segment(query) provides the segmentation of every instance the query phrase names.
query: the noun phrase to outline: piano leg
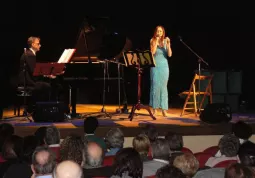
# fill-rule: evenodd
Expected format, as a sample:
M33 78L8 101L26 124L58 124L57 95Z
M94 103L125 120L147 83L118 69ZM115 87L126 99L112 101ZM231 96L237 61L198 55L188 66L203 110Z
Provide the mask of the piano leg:
M69 89L69 102L71 106L71 117L75 117L77 116L76 109L76 104L77 100L76 102L77 94L77 88L72 86L70 86Z

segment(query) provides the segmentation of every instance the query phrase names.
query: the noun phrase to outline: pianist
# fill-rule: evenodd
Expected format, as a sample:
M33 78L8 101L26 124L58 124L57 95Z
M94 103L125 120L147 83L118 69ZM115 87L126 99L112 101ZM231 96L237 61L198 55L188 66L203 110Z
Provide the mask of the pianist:
M50 100L51 92L52 88L50 83L44 81L37 77L34 77L33 74L35 68L36 62L36 54L40 49L41 46L39 37L34 37L32 36L27 39L28 49L25 49L20 59L19 77L18 86L25 87L26 87L27 91L31 91L32 97L32 98L31 102L27 103L26 103L28 107L26 111L31 112L33 111L33 106L36 102L41 101L48 101ZM55 77L49 76L50 77L54 78Z

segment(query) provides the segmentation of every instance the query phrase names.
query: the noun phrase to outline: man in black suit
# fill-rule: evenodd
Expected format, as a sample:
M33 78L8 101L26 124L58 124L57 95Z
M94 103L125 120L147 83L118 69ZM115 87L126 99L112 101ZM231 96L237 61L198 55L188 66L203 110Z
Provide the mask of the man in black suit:
M36 64L36 54L40 49L41 46L39 37L34 37L32 36L27 39L28 49L25 48L23 53L20 59L20 64L19 79L18 86L21 86L26 87L27 91L32 91L32 98L31 102L25 104L29 105L28 106L27 111L32 113L33 109L33 105L38 101L49 101L50 97L51 87L50 83L40 80L40 77L37 77L33 76L34 71Z

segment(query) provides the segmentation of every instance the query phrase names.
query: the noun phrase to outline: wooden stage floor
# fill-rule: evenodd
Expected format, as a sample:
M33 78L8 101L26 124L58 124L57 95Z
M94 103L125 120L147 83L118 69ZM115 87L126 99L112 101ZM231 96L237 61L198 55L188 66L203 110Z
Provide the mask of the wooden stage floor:
M137 135L146 124L154 124L158 129L160 134L162 135L171 130L171 131L179 133L183 135L220 135L229 132L231 128L231 123L241 119L247 121L255 121L255 115L239 114L233 114L232 121L228 123L210 124L200 121L199 116L196 117L193 113L188 113L180 117L182 109L178 108L170 108L168 111L168 117L163 117L159 111L157 117L156 115L156 120L153 120L145 109L137 110L135 115L132 121L128 120L129 113L125 114L125 113L118 114L115 109L119 109L117 105L106 105L105 107L107 114L101 113L102 105L81 104L77 104L77 113L79 113L81 117L74 118L60 122L48 123L50 122L40 123L38 122L30 123L28 119L24 116L18 117L14 115L13 107L8 108L4 110L2 122L7 122L13 124L15 128L15 132L20 135L24 136L25 135L32 134L38 127L50 125L54 125L59 128L63 137L71 133L83 134L83 121L86 117L91 116L97 116L99 120L99 129L96 133L103 136L110 128L115 127L120 127L123 131L125 135L131 137ZM131 111L132 106L128 106L129 112Z

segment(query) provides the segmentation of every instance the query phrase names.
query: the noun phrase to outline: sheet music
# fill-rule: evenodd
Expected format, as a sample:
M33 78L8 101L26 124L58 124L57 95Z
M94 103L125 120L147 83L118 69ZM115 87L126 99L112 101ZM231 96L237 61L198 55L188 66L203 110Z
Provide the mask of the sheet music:
M58 61L58 63L68 63L70 60L76 49L65 49Z

